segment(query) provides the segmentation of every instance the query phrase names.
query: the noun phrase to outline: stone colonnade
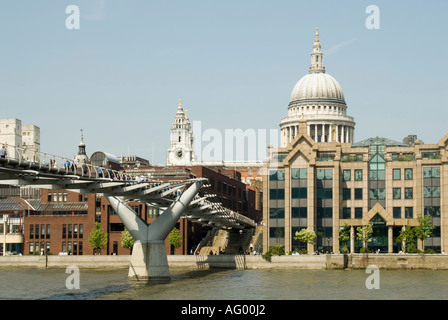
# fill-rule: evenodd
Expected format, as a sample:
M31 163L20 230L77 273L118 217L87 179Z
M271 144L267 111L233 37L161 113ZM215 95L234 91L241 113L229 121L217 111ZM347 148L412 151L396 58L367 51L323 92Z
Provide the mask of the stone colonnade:
M354 127L350 125L344 124L320 123L314 123L307 121L307 133L314 141L319 142L332 142L349 143L353 143L354 135ZM282 146L286 146L288 144L298 135L299 129L299 124L293 124L289 125L286 125L281 128L281 142Z

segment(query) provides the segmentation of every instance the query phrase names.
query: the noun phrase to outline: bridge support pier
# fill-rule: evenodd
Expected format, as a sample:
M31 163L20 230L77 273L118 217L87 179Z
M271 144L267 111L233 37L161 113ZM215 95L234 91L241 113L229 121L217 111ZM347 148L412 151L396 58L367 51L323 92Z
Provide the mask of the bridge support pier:
M170 278L169 268L167 258L165 244L163 240L154 240L154 241L143 243L139 241L135 242L131 258L128 277L132 280L143 281L168 281Z
M165 242L166 238L175 226L177 222L189 207L190 203L202 187L204 181L200 180L192 183L182 194L179 199L173 202L153 223L149 225L144 221L122 200L114 196L106 196L109 202L122 221L125 226L131 234L135 241L132 254L128 276L131 280L146 281L154 280L159 281L169 280L170 278Z

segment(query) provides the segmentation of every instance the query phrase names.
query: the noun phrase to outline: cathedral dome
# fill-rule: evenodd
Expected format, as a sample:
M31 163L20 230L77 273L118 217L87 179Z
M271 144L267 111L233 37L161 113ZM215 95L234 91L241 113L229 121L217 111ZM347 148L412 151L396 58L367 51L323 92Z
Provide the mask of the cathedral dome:
M323 62L323 54L320 43L318 30L316 27L316 36L311 55L311 64L309 68L309 72L298 81L293 88L288 106L288 116L280 121L281 137L281 146L286 147L300 133L305 133L316 142L321 143L329 142L348 143L353 143L355 123L353 117L347 116L347 107L342 89L337 80L325 72L325 68Z
M293 89L291 95L290 102L300 102L304 100L325 100L337 102L345 103L344 95L341 87L337 81L330 75L322 72L320 73L310 73L301 78L296 84Z

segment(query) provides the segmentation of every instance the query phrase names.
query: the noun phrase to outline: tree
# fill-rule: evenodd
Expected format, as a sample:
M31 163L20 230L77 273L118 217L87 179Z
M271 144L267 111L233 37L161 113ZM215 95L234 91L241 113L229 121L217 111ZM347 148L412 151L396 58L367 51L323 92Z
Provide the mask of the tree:
M432 236L432 230L436 227L432 226L432 218L433 217L429 216L424 217L420 215L416 218L419 224L417 226L413 227L413 231L416 238L422 241Z
M284 246L280 244L275 244L277 245L271 246L269 247L268 251L264 254L262 256L265 260L271 262L271 257L274 255L279 255L277 256L285 255L285 250Z
M305 229L303 229L299 231L296 231L294 239L309 244L313 245L315 244L316 234L313 230Z
M173 229L169 236L169 243L175 247L173 248L180 248L182 244L182 238L180 234L180 230L176 228L173 228Z
M359 240L363 242L364 246L364 251L367 252L368 242L370 242L372 241L371 237L373 233L373 227L372 223L370 223L368 224L357 228L357 240Z
M345 253L349 253L349 249L348 248L347 243L350 239L350 234L351 230L349 225L348 227L347 221L342 228L339 233L339 241L343 243L344 245L342 249L342 252Z
M101 223L97 222L95 222L95 224L94 228L90 234L88 240L89 244L94 248L95 252L99 249L105 248L107 244L108 240L108 234L104 232L101 226Z
M414 229L408 226L405 226L400 232L397 238L396 239L397 242L402 242L403 246L402 251L412 253L417 251L414 244L415 236Z
M123 248L130 249L131 251L131 253L135 242L132 236L129 231L125 228L121 235L121 245Z

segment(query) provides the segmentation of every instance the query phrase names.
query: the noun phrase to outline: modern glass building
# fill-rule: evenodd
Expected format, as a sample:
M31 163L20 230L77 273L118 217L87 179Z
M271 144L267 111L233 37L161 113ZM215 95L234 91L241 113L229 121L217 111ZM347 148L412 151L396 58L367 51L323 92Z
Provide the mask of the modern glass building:
M315 143L305 132L297 136L287 148L270 149L270 161L265 166L264 191L264 248L279 243L285 246L286 251L307 247L294 238L295 232L305 228L315 231L318 235L316 246L309 246L308 250L339 252L344 244L339 241L339 232L345 223L355 232L356 227L373 223L373 235L369 248L383 252L398 252L402 245L395 240L402 228L406 226L415 226L419 215L430 216L434 227L433 236L418 244L421 250L430 248L437 252L446 251L448 247L448 135L441 139L438 144L422 144L417 140L414 144L409 145L378 137L353 144L345 143ZM353 241L355 252L364 244L358 241Z
M433 236L417 243L419 249L432 249L437 252L447 251L448 244L448 134L434 144L424 144L415 137L399 142L384 138L377 137L354 143L354 120L346 115L347 108L341 88L333 78L326 77L317 33L313 49L310 73L298 81L294 88L288 108L288 117L281 120L282 138L280 148L270 148L268 160L264 167L263 194L264 250L275 244L283 244L287 252L305 248L310 252L316 250L327 252L339 252L344 245L358 253L363 244L355 239L356 228L371 223L373 227L372 242L368 243L369 248L383 252L398 252L402 245L395 240L404 227L418 225L417 216L430 216L433 227ZM305 228L315 231L318 236L315 245L308 245L294 239L295 233ZM350 228L352 237L350 243L340 243L339 238L340 230L346 223ZM310 81L319 73L322 81Z

